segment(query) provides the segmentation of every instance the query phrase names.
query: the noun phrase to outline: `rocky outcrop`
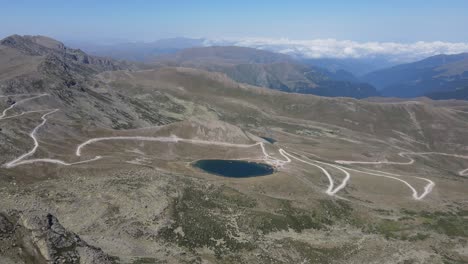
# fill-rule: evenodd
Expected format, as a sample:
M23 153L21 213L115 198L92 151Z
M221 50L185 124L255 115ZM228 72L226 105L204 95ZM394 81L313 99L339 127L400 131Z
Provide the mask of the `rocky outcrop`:
M8 214L4 213L0 213L0 253L0 262L25 263L38 263L57 264L61 263L100 264L107 264L116 263L116 260L105 253L99 248L90 245L84 241L76 234L67 230L61 225L56 217L50 214L43 212L11 212Z
M66 47L64 44L56 40L42 36L26 36L12 35L0 41L1 45L16 49L27 55L34 56L48 56L53 55L60 58L64 63L71 64L78 64L85 65L91 68L95 71L99 72L103 71L128 69L134 67L131 64L107 58L91 56L79 49L74 49Z
M1 214L0 215L0 238L6 237L7 236L13 232L14 226L13 225L5 215Z
M52 48L49 44L45 46L38 43L42 43L34 40L33 36L26 36L12 35L1 40L0 43L1 45L16 49L28 55L35 56L39 56L44 55L53 51L57 52L66 50L64 44L59 45L58 44L56 48ZM46 37L41 37L44 39Z

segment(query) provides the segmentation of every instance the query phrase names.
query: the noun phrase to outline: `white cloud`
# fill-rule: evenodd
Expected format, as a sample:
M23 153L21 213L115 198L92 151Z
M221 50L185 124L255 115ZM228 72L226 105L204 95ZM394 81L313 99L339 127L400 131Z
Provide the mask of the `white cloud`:
M325 39L303 40L294 40L283 38L279 39L263 38L246 38L242 39L209 39L205 41L205 45L209 46L214 45L231 45L256 48L268 50L308 58L371 58L382 57L389 60L402 62L416 60L439 54L454 54L468 52L468 43L456 43L436 41L432 42L399 43L393 42L359 42L348 40Z

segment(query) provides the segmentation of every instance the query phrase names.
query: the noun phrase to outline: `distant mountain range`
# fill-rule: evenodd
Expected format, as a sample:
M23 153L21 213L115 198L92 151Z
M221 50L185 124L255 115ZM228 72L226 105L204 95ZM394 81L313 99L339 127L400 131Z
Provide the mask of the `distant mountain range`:
M442 92L435 92L427 94L425 95L428 97L435 100L444 100L453 99L464 100L468 100L468 86L464 86L466 87L458 89L452 91Z
M460 92L455 92L468 86L468 53L453 55L441 55L433 56L423 60L411 63L398 65L393 67L373 72L362 77L362 80L370 83L379 89L384 96L403 97L414 97L430 95L435 98L446 97L453 94L455 99Z
M174 54L163 56L156 60L155 63L165 65L188 67L195 68L224 73L236 81L253 85L266 87L286 92L292 92L325 96L338 97L346 97L363 98L379 95L375 88L368 84L360 82L353 74L342 70L332 72L322 68L307 65L296 60L287 55L251 48L239 47L232 46L227 47L212 47L194 48L186 49Z
M380 57L358 58L308 58L297 53L292 57L281 53L267 51L270 46L260 47L262 49L244 48L236 46L206 47L211 43L208 39L176 38L171 38L148 43L129 43L110 45L79 44L82 49L92 55L110 57L115 59L145 63L164 63L168 65L190 67L225 73L230 77L237 81L288 92L310 93L325 96L346 96L360 98L379 95L394 97L414 97L425 96L435 99L467 99L464 95L468 82L468 53L452 55L437 55L419 61L397 65L388 58ZM86 57L78 54L77 58L86 59ZM3 41L11 41L11 37Z
M177 38L173 38L163 39L152 42L145 42L123 43L107 45L100 45L89 43L75 43L71 42L70 44L79 47L88 53L93 55L111 57L115 59L132 61L143 62L148 62L161 55L175 53L183 49L195 47L200 47L204 46L204 39L196 39L179 37Z
M309 65L324 68L331 72L344 71L349 72L356 76L360 77L371 72L397 65L397 63L389 61L383 58L318 58L314 59L308 58L299 58L303 63Z
M133 42L113 44L98 44L70 41L69 45L79 47L91 55L112 57L116 59L143 62L151 61L162 55L175 53L184 49L198 47L221 46L235 46L248 47L250 46L234 45L237 43L230 41L213 40L202 38L192 38L179 37L173 38L162 39L152 42ZM287 54L298 60L305 64L321 67L331 71L344 70L351 73L356 76L361 76L370 72L398 64L385 57L353 58L333 58L329 57L323 58L311 58L297 51L293 54ZM255 46L249 47L278 53L282 53L277 47L267 45L259 47Z

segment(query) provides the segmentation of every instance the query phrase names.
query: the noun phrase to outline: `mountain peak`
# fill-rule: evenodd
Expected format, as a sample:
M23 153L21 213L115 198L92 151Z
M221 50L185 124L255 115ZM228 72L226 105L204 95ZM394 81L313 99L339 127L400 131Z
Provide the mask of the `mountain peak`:
M5 38L0 41L0 44L6 46L20 50L30 55L44 55L48 53L52 50L57 51L62 51L66 49L64 44L54 39L48 37L37 35L39 36L23 35L25 36L16 35L12 35Z
M51 52L63 51L66 50L65 45L61 42L51 38L43 36L34 36L26 35L22 36L18 35L12 35L5 38L0 41L0 44L12 48L19 50L29 55L36 56L49 54Z
M92 67L95 71L112 70L123 69L131 67L128 63L116 61L108 58L91 56L79 49L68 48L63 43L52 38L38 35L34 36L28 35L20 36L22 35L12 35L5 38L0 41L0 45L15 49L27 55L34 56L45 56L48 58L55 58L51 61L56 61L57 58L64 60L63 63L76 63Z

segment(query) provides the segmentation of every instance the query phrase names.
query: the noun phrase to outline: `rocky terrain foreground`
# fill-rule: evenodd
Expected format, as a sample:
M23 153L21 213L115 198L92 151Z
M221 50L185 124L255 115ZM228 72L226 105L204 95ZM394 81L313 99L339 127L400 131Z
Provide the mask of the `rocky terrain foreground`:
M206 71L198 68L135 65L91 56L48 38L13 36L0 41L0 263L380 263L468 263L468 102L456 101L330 98L276 91L237 82L222 73ZM203 159L242 160L266 164L274 168L274 174L245 178L231 178L210 174L194 166L194 162Z
M71 232L66 230L53 215L40 212L23 212L21 213L13 211L8 214L0 214L0 232L2 240L0 242L1 252L5 254L9 260L5 263L16 263L28 260L34 263L114 263L113 259L104 253L98 248L89 245L78 236Z

